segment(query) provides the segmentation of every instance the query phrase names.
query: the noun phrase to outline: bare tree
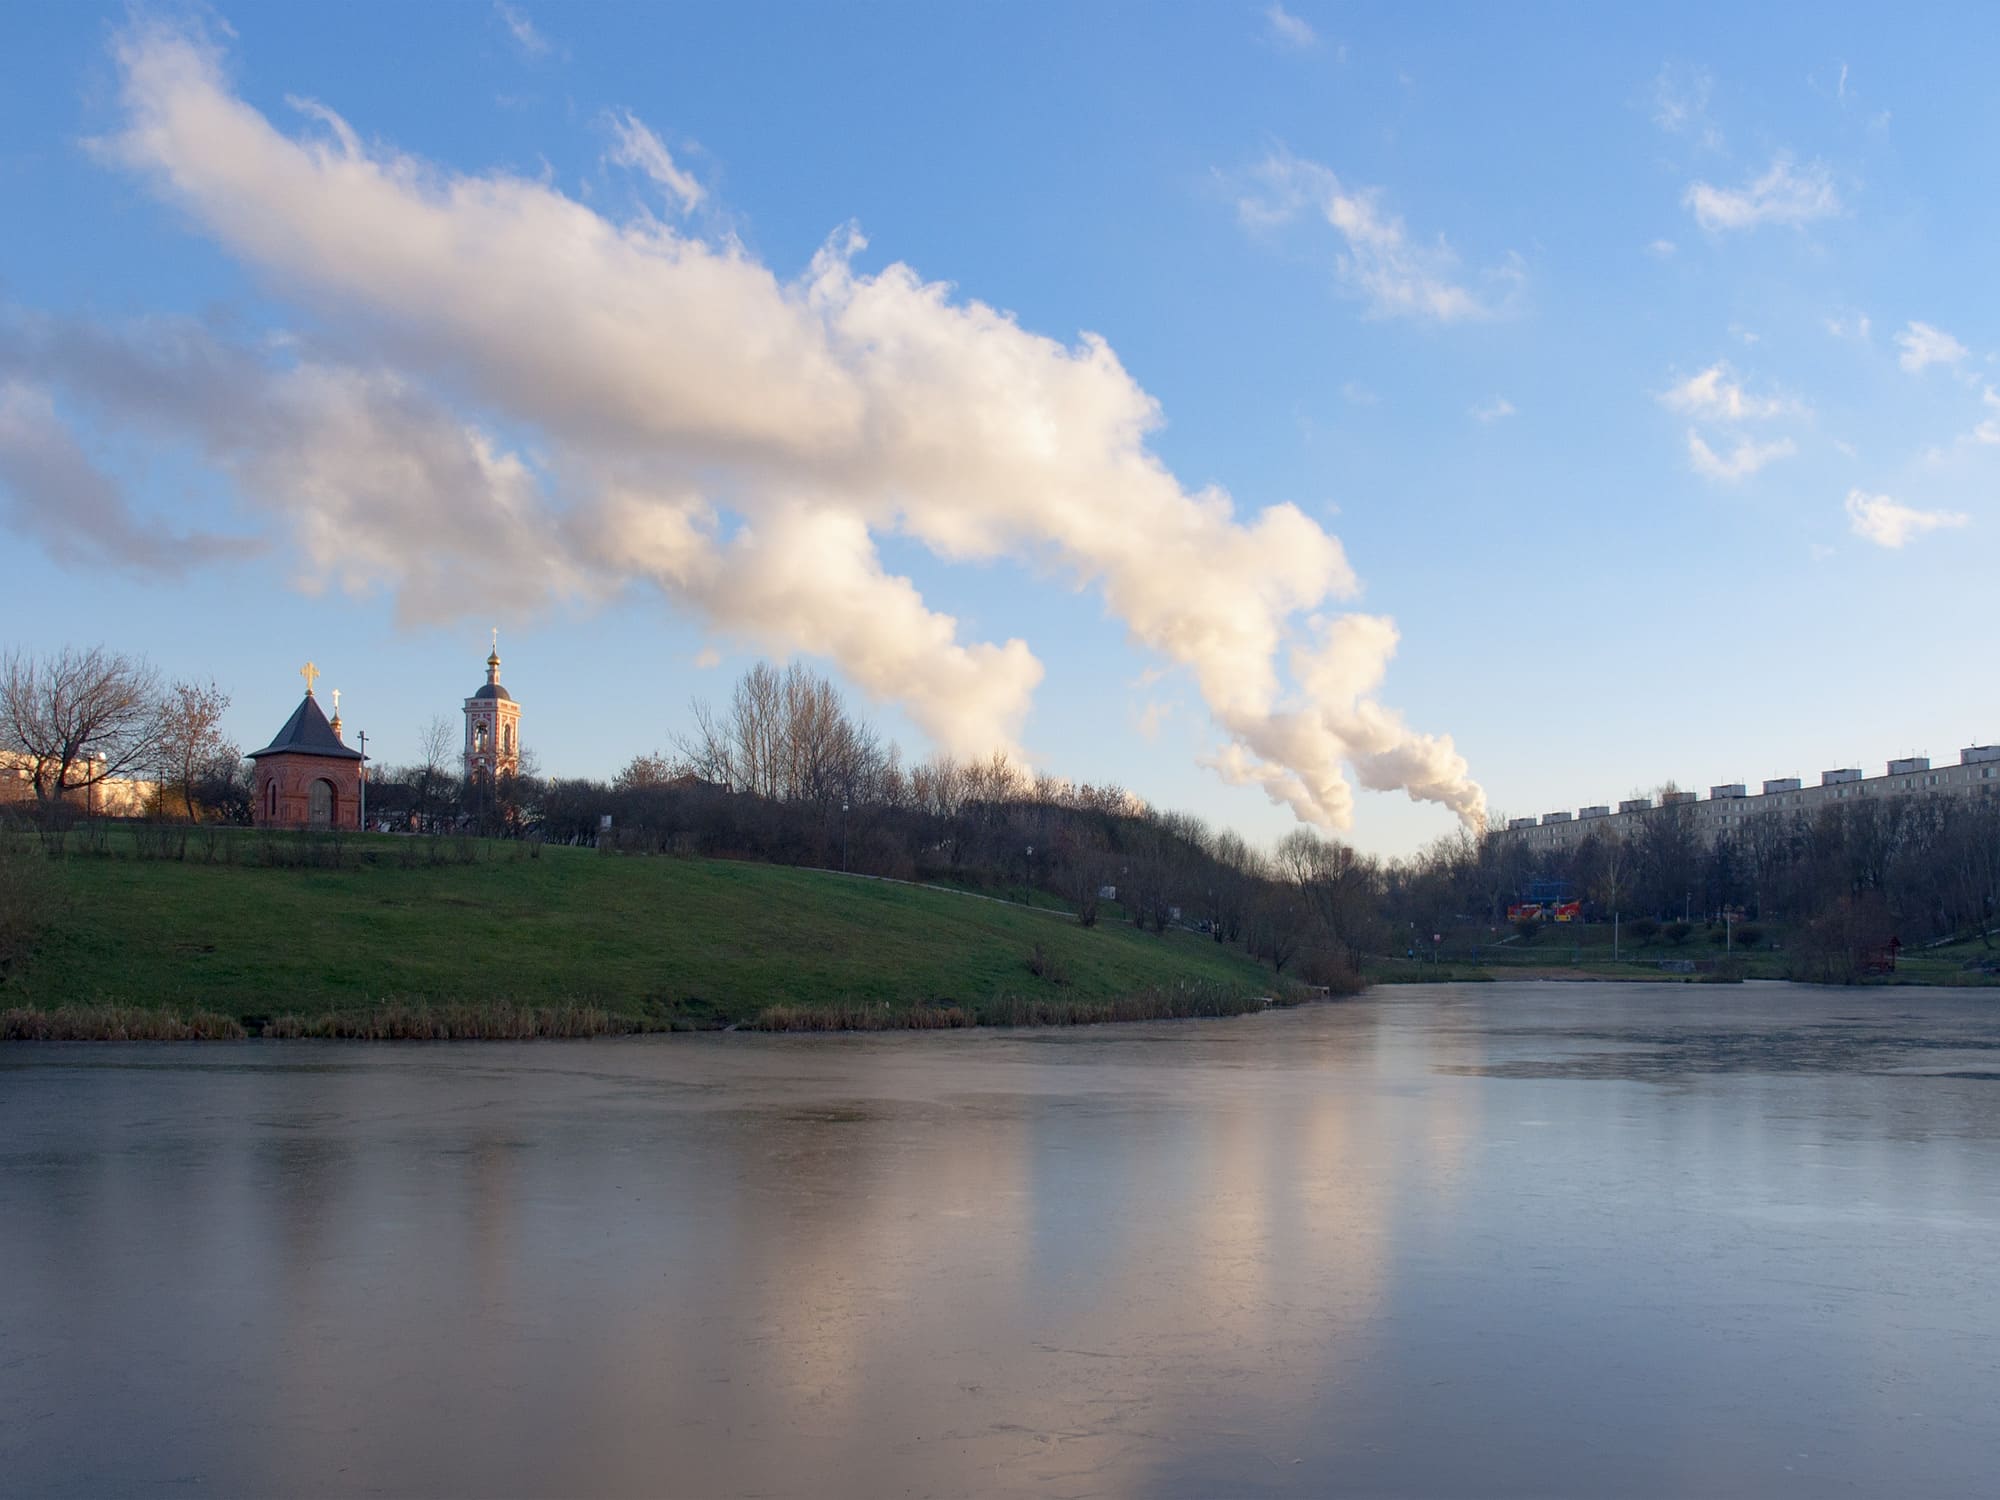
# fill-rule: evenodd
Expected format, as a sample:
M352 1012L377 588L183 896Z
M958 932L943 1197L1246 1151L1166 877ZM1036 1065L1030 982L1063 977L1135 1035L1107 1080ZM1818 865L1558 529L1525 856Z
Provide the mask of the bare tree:
M1250 908L1247 945L1252 955L1270 961L1276 973L1281 974L1299 951L1304 920L1292 893L1282 885L1274 885L1266 888Z
M664 787L683 773L680 764L662 752L636 755L613 779L612 790L619 792L654 790Z
M158 677L150 663L99 647L80 650L69 646L46 658L11 650L0 665L0 743L24 756L38 803L54 804L68 794L151 763L159 740Z
M230 696L211 681L206 684L185 680L172 683L159 700L156 750L163 786L177 789L183 801L189 822L198 821L196 785L219 760L235 760L234 748L227 745L220 731L220 721L230 704Z
M699 701L693 707L691 731L676 738L676 748L694 772L705 779L776 802L813 804L825 815L843 803L872 799L890 763L877 732L851 715L832 682L795 662L783 671L759 661L739 678L728 707L720 712Z
M416 798L420 821L427 832L431 830L450 785L450 762L455 738L450 725L442 716L433 716L420 731L418 743L420 762L416 769Z
M1309 829L1299 828L1286 835L1276 848L1276 870L1297 892L1300 904L1322 936L1342 951L1350 970L1359 971L1362 954L1375 923L1377 873L1370 861L1340 841L1322 838Z

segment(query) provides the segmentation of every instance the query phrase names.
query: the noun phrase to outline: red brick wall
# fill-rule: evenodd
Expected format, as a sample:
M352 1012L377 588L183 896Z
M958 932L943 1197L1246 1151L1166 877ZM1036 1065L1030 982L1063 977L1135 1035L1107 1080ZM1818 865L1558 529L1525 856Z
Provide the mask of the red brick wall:
M260 758L257 763L252 821L259 826L295 828L311 826L311 783L323 779L332 789L331 826L352 830L357 827L361 778L359 761L286 752Z

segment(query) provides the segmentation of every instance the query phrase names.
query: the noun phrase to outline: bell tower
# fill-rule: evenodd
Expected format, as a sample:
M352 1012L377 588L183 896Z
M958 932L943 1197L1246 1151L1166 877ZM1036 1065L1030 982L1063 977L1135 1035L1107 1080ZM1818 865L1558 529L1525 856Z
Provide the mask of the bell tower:
M487 682L464 701L465 734L463 754L464 771L468 782L495 779L518 772L521 749L518 728L522 708L499 682L501 660L497 651L497 628L493 634L493 649L486 662Z

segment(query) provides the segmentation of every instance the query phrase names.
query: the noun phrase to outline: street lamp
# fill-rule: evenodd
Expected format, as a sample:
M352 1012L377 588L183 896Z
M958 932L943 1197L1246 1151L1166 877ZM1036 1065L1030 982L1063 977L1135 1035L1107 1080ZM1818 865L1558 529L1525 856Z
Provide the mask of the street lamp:
M843 821L842 826L842 873L848 873L848 816L850 804L849 799L844 795L842 806Z

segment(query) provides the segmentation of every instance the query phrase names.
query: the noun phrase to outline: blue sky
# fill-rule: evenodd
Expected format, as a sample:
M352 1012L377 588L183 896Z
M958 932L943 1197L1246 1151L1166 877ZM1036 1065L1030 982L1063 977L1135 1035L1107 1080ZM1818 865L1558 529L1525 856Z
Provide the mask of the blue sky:
M246 748L283 722L308 655L390 761L476 685L492 625L544 770L601 775L661 744L754 657L791 651L837 673L913 756L939 738L1006 741L1052 772L1112 782L1265 840L1314 815L1369 850L1407 852L1474 807L1528 814L1651 788L1802 774L2000 737L1977 640L1992 594L2000 422L1991 268L1994 15L1976 7L1895 19L1861 7L1781 14L1226 7L459 6L1 10L0 515L10 559L0 638L35 649L99 639L224 683ZM423 258L438 224L454 237L444 273Z

